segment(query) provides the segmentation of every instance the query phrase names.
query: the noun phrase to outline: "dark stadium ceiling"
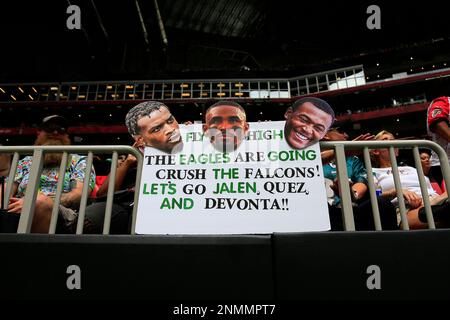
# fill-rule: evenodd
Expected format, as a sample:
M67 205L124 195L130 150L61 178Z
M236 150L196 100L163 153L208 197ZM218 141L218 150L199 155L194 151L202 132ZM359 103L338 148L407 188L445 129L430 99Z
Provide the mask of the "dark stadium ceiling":
M28 5L15 0L1 6L0 13L0 25L2 32L2 44L0 66L0 82L132 79L251 77L288 77L363 63L369 75L426 69L450 62L450 25L442 3L431 1L425 3L401 2L379 4L381 11L381 30L369 30L366 26L367 15L366 10L373 1L363 1L355 5L336 1L236 0L127 0L117 1L95 0L62 0L58 1L34 1ZM71 3L81 8L81 30L67 30L67 8ZM158 6L161 19L159 20L155 2Z

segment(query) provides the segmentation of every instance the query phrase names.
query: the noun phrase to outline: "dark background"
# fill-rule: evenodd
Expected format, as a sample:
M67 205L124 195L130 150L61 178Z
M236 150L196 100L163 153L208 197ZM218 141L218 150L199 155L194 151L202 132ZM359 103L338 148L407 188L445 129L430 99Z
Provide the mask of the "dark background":
M153 0L138 0L148 35L148 45L145 41L135 0L116 1L93 0L79 1L18 1L3 2L0 12L0 27L2 31L2 45L0 65L0 82L68 81L83 80L215 78L232 77L290 77L358 64L364 64L367 76L390 74L424 66L429 69L448 60L450 49L449 43L448 4L436 1L417 2L407 1L383 2L363 1L357 4L340 1L312 1L306 2L254 0L159 0L158 2L168 41L168 46L163 45ZM82 30L67 30L66 25L68 3L80 6ZM381 30L370 30L366 28L367 6L377 3L381 10Z
M1 45L0 54L0 83L14 83L18 85L28 82L100 81L212 79L240 79L289 78L362 64L368 83L389 78L396 73L414 74L450 68L450 27L448 20L449 5L439 1L414 2L410 1L382 2L362 1L355 4L334 1L240 0L157 0L167 38L167 45L163 42L153 0L127 0L117 1L95 0L61 0L57 1L9 1L1 3L0 14ZM425 108L434 98L449 94L450 78L446 76L384 88L358 89L345 93L330 92L323 98L328 101L339 116L378 111L364 120L351 122L348 129L351 139L364 132L375 133L384 129L390 130L399 138L426 138ZM72 136L76 144L129 144L133 142L124 126L123 120L128 110L138 102L133 101L101 104L93 101L82 105L69 102L51 105L43 103L0 103L0 128L36 128L43 117L53 114L60 114L70 119ZM283 120L284 112L292 101L243 101L249 121ZM206 108L216 101L180 101L166 101L178 122L202 120ZM66 26L67 15L66 10L69 4L77 4L81 10L81 30L69 30ZM35 137L27 131L29 133L0 135L0 143L11 145L32 144ZM365 24L369 16L365 10L374 3L381 8L381 30L369 30ZM407 110L393 116L387 116L383 109L395 107L394 100L407 107L410 101L423 103L421 111ZM114 125L123 129L101 134L85 134L76 128L83 126L101 126L108 128ZM136 3L138 3L148 38L144 34Z

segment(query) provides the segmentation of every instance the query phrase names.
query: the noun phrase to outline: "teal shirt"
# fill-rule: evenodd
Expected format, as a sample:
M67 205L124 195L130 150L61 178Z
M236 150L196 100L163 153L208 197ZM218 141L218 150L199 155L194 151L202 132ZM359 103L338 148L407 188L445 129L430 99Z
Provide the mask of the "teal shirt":
M363 164L359 158L355 156L346 157L346 164L348 176L350 180L354 183L363 183L368 185L367 176L367 172ZM337 174L336 165L333 163L329 163L323 166L324 177L329 179L333 181L337 178ZM335 194L332 205L338 205L341 201L340 197Z

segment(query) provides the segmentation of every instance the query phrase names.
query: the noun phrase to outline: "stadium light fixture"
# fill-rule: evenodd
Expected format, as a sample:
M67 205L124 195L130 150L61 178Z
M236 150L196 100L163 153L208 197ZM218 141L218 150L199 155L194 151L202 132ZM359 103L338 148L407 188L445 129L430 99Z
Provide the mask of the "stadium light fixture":
M24 93L23 89L19 86L18 88L21 93Z
M12 94L10 95L13 100L15 101L18 100L14 97L16 96L14 96Z
M4 92L3 88L0 87L0 91L3 93L5 93L5 90Z

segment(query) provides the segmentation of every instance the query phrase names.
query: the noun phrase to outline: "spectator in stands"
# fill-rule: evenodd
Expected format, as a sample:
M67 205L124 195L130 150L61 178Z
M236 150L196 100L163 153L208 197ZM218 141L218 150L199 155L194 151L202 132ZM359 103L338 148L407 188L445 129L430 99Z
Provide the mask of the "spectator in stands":
M249 125L246 120L246 113L242 106L237 103L230 101L219 101L208 108L205 114L205 123L203 126L203 130L209 138L211 143L217 151L224 152L231 152L237 149L245 138L249 128Z
M375 228L370 200L366 196L368 188L367 173L362 161L355 155L348 155L346 158L347 172L349 180L352 201L354 208L354 215L355 225L357 230L374 230ZM327 191L331 226L332 230L343 230L340 191L338 183L336 166L334 156L334 151L330 150L327 150L321 153L327 160L323 167L327 187L331 187ZM395 207L388 201L378 197L378 205L383 229L388 230L397 229L396 220ZM328 130L322 141L346 141L348 136L342 127L335 126ZM370 140L374 137L369 134L359 135L355 140ZM331 160L330 151L333 151L333 157Z
M307 97L296 101L292 106L288 108L285 114L286 123L284 131L286 140L291 147L295 149L302 149L308 147L322 139L335 120L335 115L333 110L327 102L321 99L313 97Z
M63 192L61 196L61 203L59 210L57 228L57 232L67 232L72 231L73 223L76 219L77 215L77 211L81 198L85 175L86 165L86 157L75 154L71 154L69 158L66 172L64 177ZM62 159L62 153L46 153L43 160L43 169L41 173L39 189L36 201L34 216L31 228L31 232L44 233L48 233L53 205L53 200L56 191L60 164ZM71 143L67 132L68 124L66 119L58 115L54 115L44 118L38 130L37 137L35 144L39 146L60 145L70 145ZM23 198L27 190L31 166L33 159L30 155L19 161L15 175L12 193L13 197L10 200L8 208L9 212L20 214L23 206ZM91 191L95 184L95 173L92 168L89 185Z
M427 228L427 224L419 221L419 211L423 206L422 196L417 171L415 168L407 166L398 166L399 175L402 188L403 196L407 206L407 216L409 227L413 229ZM390 157L388 149L379 149L371 151L374 176L382 190L381 196L392 201L392 203L398 207L398 203L397 194L394 182ZM427 185L427 190L430 197L431 204L441 204L447 197L446 193L440 196L435 192L431 186L429 179L425 177ZM394 135L387 131L382 131L375 136L375 140L394 140ZM398 212L398 222L400 223L399 209ZM398 150L396 150L396 157L398 154Z
M439 184L434 178L434 177L430 175L431 164L430 160L431 154L431 150L427 148L420 148L419 151L421 161L421 165L425 176L428 177L433 188L438 194L442 194L443 192L440 185Z
M450 164L450 113L449 109L450 101L450 97L439 97L432 101L427 111L427 128L429 133L432 137L432 140L440 145L444 149L447 154L448 159ZM432 151L431 160L431 168L430 175L440 184L443 182L443 177L438 156Z
M125 120L126 125L130 134L135 140L133 147L137 148L143 153L146 146L154 147L168 153L172 152L176 152L182 148L182 142L178 127L178 122L171 114L167 106L157 101L149 101L138 104L127 113ZM137 169L137 160L135 156L129 154L119 159L114 184L115 195L112 209L112 213L110 229L110 234L123 234L130 233L131 229L131 220L134 201L134 191ZM97 194L98 199L91 205L86 208L86 213L85 218L91 227L86 233L101 233L103 229L106 204L106 198L108 187L110 182L108 177L98 189Z
M135 140L138 147L142 149L145 146L152 147L167 153L175 153L180 151L183 147L183 143L178 123L171 113L168 107L163 103L155 101L147 101L139 104L134 107L127 113L125 121L129 132Z
M114 185L115 185L114 201L112 207L112 211L110 229L110 234L129 234L131 231L131 217L134 201L134 191L137 169L137 158L129 153L125 158L121 157L118 161ZM83 233L102 233L103 229L106 206L106 197L109 185L109 175L104 181L97 191L96 196L93 203L86 208L85 219L86 223L90 227ZM137 148L136 142L133 146Z
M363 164L357 156L346 157L347 171L349 178L349 184L350 182L352 200L356 202L363 198L367 190L367 174ZM335 195L330 204L337 205L340 203L339 191L337 181L337 174L335 158L323 166L325 178L332 180L331 187L335 193ZM348 139L348 135L339 127L333 127L328 130L322 140L325 141L345 141Z

